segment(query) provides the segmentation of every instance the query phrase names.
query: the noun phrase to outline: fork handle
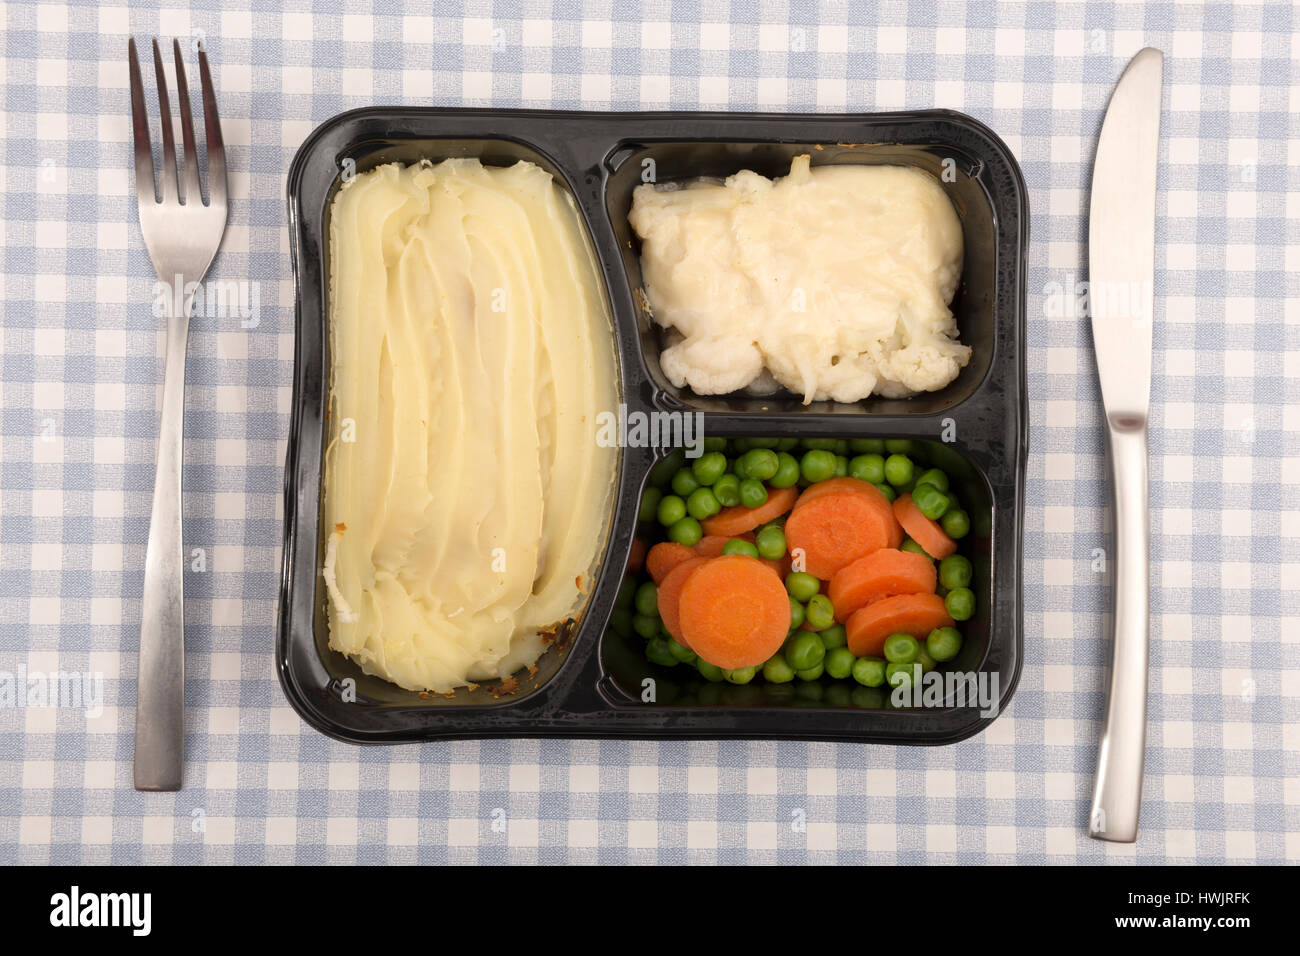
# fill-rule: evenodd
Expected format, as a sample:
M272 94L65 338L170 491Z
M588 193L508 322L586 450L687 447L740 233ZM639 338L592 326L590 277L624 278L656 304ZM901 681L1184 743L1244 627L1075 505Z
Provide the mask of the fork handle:
M1089 823L1089 835L1096 839L1115 842L1136 841L1143 779L1149 646L1149 553L1148 452L1145 422L1139 419L1129 423L1108 422L1108 441L1113 478L1115 529L1115 603L1110 681Z
M173 791L181 789L183 772L184 716L184 649L182 507L182 464L185 368L190 300L187 295L180 315L169 317L161 413L152 506L143 591L135 732L134 789L148 791Z

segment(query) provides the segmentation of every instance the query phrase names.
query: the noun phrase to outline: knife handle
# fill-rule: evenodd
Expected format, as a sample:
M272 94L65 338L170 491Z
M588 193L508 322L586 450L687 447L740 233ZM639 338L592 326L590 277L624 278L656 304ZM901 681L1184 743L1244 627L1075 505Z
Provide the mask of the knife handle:
M1109 415L1107 435L1111 468L1115 525L1115 571L1112 655L1108 696L1089 822L1090 837L1113 842L1136 841L1143 778L1149 645L1149 532L1147 431L1144 416Z

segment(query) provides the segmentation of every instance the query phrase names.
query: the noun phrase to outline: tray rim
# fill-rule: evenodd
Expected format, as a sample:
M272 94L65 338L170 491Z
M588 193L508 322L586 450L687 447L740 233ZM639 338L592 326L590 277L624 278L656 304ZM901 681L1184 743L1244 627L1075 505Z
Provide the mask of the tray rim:
M654 390L624 352L617 286L611 274L622 274L622 263L606 261L601 246L602 215L586 208L572 174L584 172L581 168L564 169L563 150L553 151L539 137L497 132L485 135L457 129L455 119L665 124L789 124L796 133L806 126L868 123L876 126L946 120L964 125L990 143L1010 174L1019 229L1014 243L1016 288L1012 289L1015 393L1011 398L1018 426L1012 448L1010 528L1015 566L1013 666L1002 691L998 714L1011 701L1023 667L1023 600L1022 585L1024 488L1028 445L1025 309L1029 219L1028 194L1018 163L1000 138L983 123L953 109L846 114L585 111L371 106L342 112L319 125L301 144L289 168L286 184L294 294L295 360L290 432L286 450L284 526L276 647L276 671L290 704L308 724L335 739L356 743L385 743L494 738L743 739L789 739L924 745L954 742L980 732L991 720L979 718L918 739L885 732L847 730L841 733L792 728L697 727L678 719L669 726L647 726L628 719L592 719L592 714L576 714L577 723L538 723L529 706L568 675L568 683L595 675L597 685L609 679L600 666L604 625L612 603L612 592L601 584L631 547L631 533L620 546L620 532L630 509L625 493L628 483L639 489L643 479L636 456L624 451L600 583L590 601L582 630L553 676L521 699L489 705L417 708L422 715L489 718L481 728L373 731L339 726L301 694L287 651L292 628L291 612L299 515L293 497L302 423L303 354L302 229L299 189L306 161L324 137L354 121L448 118L452 128L442 134L389 136L385 139L510 141L544 156L559 168L583 215L609 295L625 401L634 408L632 384L641 397L634 405L664 409L663 395ZM671 714L737 718L759 714L778 715L784 725L804 723L794 715L863 715L877 712L840 708L741 708L721 706L674 709ZM942 418L972 399L986 386L990 374L966 399L933 415L867 416L872 432L904 437L928 419ZM623 142L670 142L684 139L679 130L660 135L643 126L634 137L609 135L594 204L602 210L611 171L604 162ZM720 421L723 434L769 431L771 416L703 410L702 415ZM802 143L825 141L820 136L710 135L707 142ZM838 414L811 431L846 433L857 416ZM956 708L931 711L889 712L896 723L906 716L927 722ZM663 716L664 708L647 708L642 717ZM996 495L999 485L977 464ZM587 660L571 660L582 643ZM997 233L1001 232L1000 211L993 209ZM598 618L602 627L592 634L592 618ZM403 715L413 708L383 708ZM509 723L511 713L529 723ZM994 332L999 333L1004 319L997 317ZM956 443L968 458L972 448ZM319 508L319 475L314 498ZM697 411L668 403L673 410ZM352 139L354 146L375 140ZM801 425L814 424L795 414Z

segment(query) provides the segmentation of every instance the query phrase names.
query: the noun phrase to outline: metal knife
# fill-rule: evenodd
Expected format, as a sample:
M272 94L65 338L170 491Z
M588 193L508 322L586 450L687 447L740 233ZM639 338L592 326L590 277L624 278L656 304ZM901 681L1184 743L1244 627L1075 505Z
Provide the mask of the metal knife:
M1112 479L1115 529L1113 638L1110 680L1089 823L1090 837L1115 842L1134 842L1137 836L1144 763L1149 630L1149 520L1147 424L1150 400L1157 170L1164 56L1160 50L1145 48L1130 61L1112 95L1100 133L1092 177L1089 234L1089 298L1092 329L1104 408Z

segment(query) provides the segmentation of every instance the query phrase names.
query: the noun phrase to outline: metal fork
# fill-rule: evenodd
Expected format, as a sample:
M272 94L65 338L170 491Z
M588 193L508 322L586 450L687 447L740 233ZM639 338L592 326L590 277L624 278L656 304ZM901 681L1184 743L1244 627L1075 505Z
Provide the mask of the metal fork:
M212 81L205 50L198 50L208 167L208 203L202 200L193 122L180 44L174 40L175 71L184 155L179 179L171 114L162 57L156 38L152 43L158 93L162 146L161 181L156 189L149 127L135 42L131 38L128 48L137 199L142 234L160 281L181 293L170 297L162 405L143 593L135 732L134 785L137 790L166 791L181 789L183 770L184 716L184 651L182 505L181 489L185 368L189 315L197 285L203 280L220 245L227 218L227 184L225 154Z

